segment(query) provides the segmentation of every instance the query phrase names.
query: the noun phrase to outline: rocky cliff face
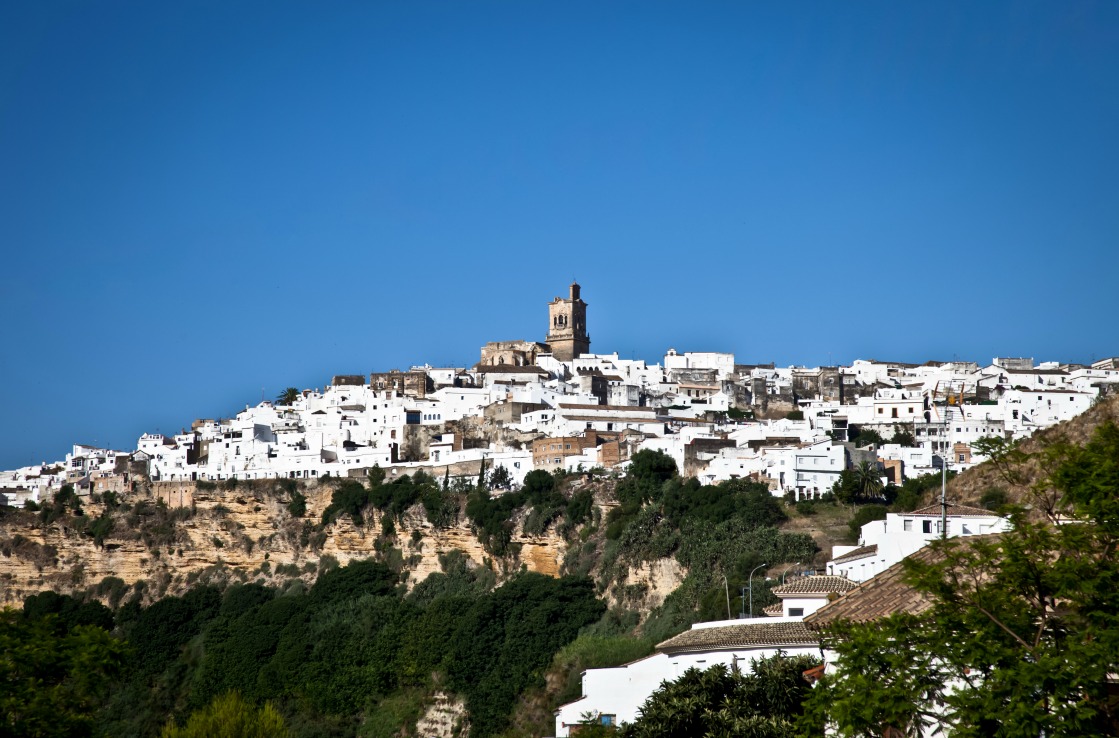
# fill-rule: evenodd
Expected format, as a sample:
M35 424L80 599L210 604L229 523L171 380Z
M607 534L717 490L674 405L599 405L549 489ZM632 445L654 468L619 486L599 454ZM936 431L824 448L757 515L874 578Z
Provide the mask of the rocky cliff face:
M48 589L63 593L88 592L113 605L130 590L142 591L145 601L183 592L197 582L261 581L274 586L291 586L296 578L309 585L324 567L378 556L397 567L410 587L441 568L439 556L457 549L476 565L492 567L500 580L521 569L558 576L567 544L552 529L539 536L526 536L518 525L514 538L516 554L496 562L482 547L462 514L450 528L437 529L428 522L420 505L411 509L396 522L395 536L382 537L382 514L371 510L360 528L347 515L322 528L316 525L331 499L332 487L312 484L300 490L306 498L306 513L296 518L288 511L288 498L276 484L242 484L235 489L199 489L191 485L177 485L173 495L155 485L128 496L112 512L113 528L100 545L80 529L82 522L69 513L46 524L39 513L12 510L0 519L0 605L17 606L28 595ZM84 500L82 506L89 521L105 512L104 505ZM172 507L161 503L172 498Z

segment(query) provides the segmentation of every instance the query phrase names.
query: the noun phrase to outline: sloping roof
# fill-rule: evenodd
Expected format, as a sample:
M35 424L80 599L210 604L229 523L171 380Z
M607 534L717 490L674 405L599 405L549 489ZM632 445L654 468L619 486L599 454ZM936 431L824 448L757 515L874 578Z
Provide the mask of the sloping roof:
M803 645L816 645L819 641L818 637L806 628L802 622L768 622L764 620L755 621L732 625L697 628L682 633L657 645L656 650L667 653L692 652L762 646Z
M819 594L824 595L834 592L842 594L855 588L858 584L845 577L829 575L814 575L791 580L784 584L772 589L774 595L780 596L804 594Z
M840 556L834 558L831 563L840 563L857 560L877 554L877 544L873 545L865 546L860 547Z
M996 513L986 509L960 505L949 503L947 507L947 515L952 516L975 517L1001 517ZM902 515L925 516L939 517L942 513L940 504L933 504L908 513L902 513Z
M807 616L804 622L809 628L820 629L838 621L865 622L873 621L897 612L920 613L932 604L928 597L913 588L903 580L904 562L899 562L859 585L842 596ZM933 554L932 549L925 547L909 557L928 561Z
M762 610L765 615L770 616L781 616L783 612L783 603L776 603L766 607Z

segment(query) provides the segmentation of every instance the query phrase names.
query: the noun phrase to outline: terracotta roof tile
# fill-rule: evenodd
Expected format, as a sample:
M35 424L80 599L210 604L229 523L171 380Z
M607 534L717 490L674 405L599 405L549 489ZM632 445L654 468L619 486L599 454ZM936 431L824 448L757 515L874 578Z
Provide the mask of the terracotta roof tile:
M779 602L769 606L763 608L763 613L768 616L781 616L783 613L783 604Z
M837 621L868 622L896 613L920 613L932 605L930 597L917 591L904 580L905 559L859 585L839 598L807 616L804 621L807 626L814 630L825 628ZM994 533L953 539L958 545L967 546L997 540L1003 534ZM906 558L931 563L942 557L934 548L927 546Z
M831 563L839 563L857 560L877 554L877 544L873 545L865 546L860 547L840 556L834 558Z
M856 587L841 597L807 616L804 624L813 629L824 628L837 621L868 622L899 612L918 613L928 608L931 603L927 597L914 589L903 580L904 562L899 562ZM924 559L932 553L927 546L911 556Z
M952 516L977 517L1000 517L994 512L986 509L960 505L949 503L947 507L947 515ZM933 504L908 513L902 513L902 515L924 516L939 517L942 513L940 504Z
M656 650L667 653L689 652L739 648L757 646L779 646L812 645L819 643L818 637L806 628L802 622L771 622L756 620L733 625L695 628L678 635L657 645Z
M824 595L834 592L842 594L855 588L857 583L845 577L830 575L814 575L790 580L786 583L773 589L773 594L779 596L805 594L819 594Z

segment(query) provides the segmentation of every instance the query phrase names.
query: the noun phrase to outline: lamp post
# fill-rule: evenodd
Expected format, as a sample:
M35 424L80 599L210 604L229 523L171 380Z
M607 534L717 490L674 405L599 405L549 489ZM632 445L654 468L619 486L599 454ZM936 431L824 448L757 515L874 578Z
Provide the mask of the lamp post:
M739 619L745 619L746 615L745 606L746 608L746 587L741 587L740 595L741 609Z
M798 562L786 568L782 573L782 585L784 585L786 576L789 570L796 566L800 566L801 562Z
M723 572L722 576L724 580L725 593L726 597L727 613L727 618L728 620L732 619L731 612L729 596L729 584L726 576Z
M750 607L749 611L751 620L753 617L753 601L752 578L755 572L760 569L769 565L764 563L751 570L749 577L749 597Z

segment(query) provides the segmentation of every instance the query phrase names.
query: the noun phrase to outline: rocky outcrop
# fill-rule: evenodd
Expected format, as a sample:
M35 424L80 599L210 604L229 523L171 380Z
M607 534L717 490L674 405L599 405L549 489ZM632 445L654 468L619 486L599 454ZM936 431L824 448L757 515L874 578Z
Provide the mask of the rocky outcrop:
M566 543L552 529L540 536L514 535L514 555L495 562L477 539L463 515L449 528L437 529L429 523L419 505L397 520L393 537L382 536L382 514L371 510L360 527L345 515L325 527L316 526L334 491L329 485L309 485L298 490L307 498L305 515L295 518L288 509L290 494L277 484L242 484L234 489L203 489L190 485L177 499L188 499L191 505L177 508L158 502L168 496L158 486L126 497L112 513L113 527L100 545L79 529L81 521L68 514L46 524L38 513L12 510L0 520L0 605L18 606L24 597L47 588L62 593L91 591L103 600L121 596L121 587L142 591L145 601L183 592L197 582L259 581L276 586L290 586L295 578L309 585L323 568L377 556L396 566L410 587L441 568L439 556L457 549L476 565L493 567L499 579L522 569L558 576ZM88 521L103 515L104 506L87 500L82 503Z
M452 738L468 733L465 702L460 698L449 695L443 692L435 692L433 703L429 706L425 713L417 722L415 728L415 735L425 738Z

